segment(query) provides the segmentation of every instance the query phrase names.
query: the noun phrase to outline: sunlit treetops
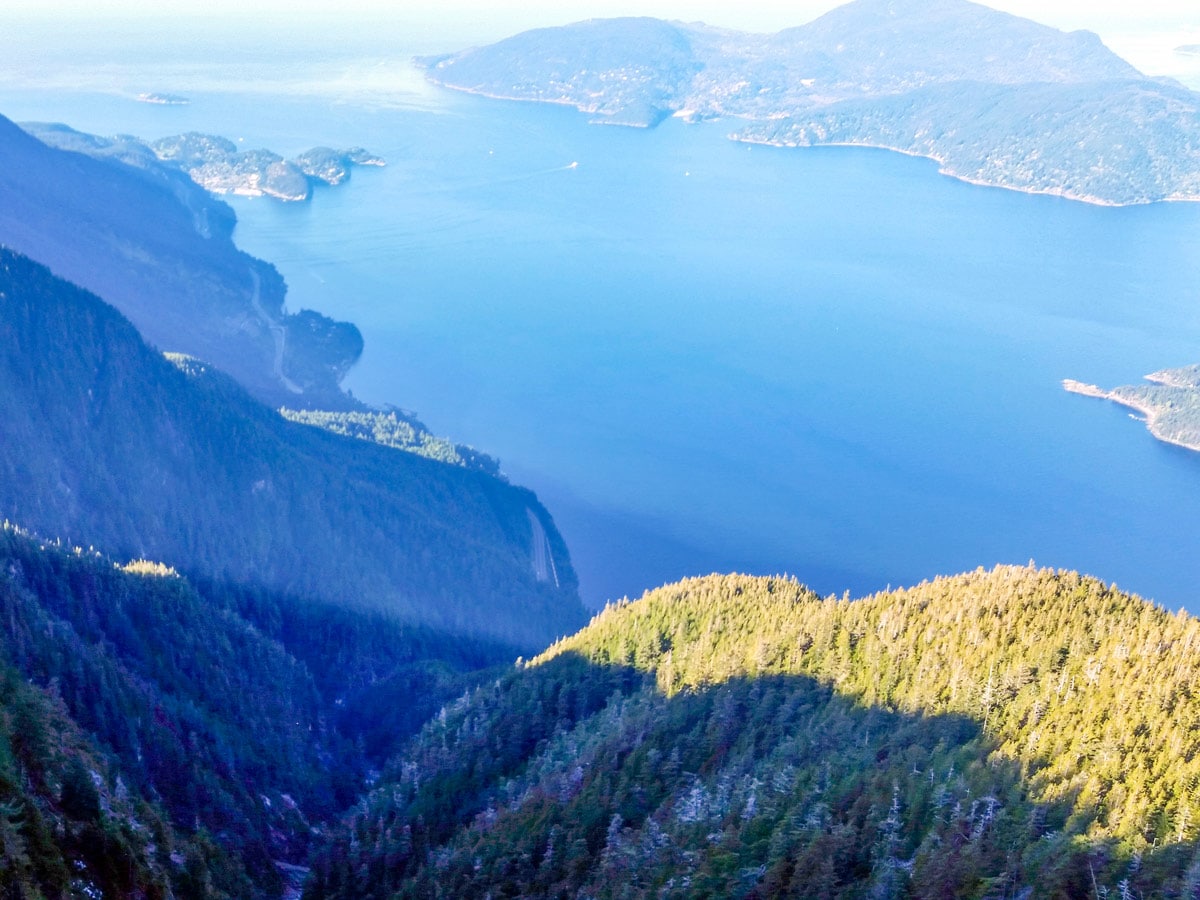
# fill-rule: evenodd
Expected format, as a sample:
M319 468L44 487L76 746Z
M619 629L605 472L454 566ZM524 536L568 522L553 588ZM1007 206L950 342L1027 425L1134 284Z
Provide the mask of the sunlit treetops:
M822 599L792 579L719 576L689 580L606 609L583 631L448 709L396 760L383 786L358 808L340 839L315 868L310 897L350 897L348 871L372 871L384 890L415 897L513 892L526 897L1011 896L1052 897L1177 894L1200 885L1200 758L1200 706L1192 695L1200 664L1200 623L1071 572L999 567L854 600Z

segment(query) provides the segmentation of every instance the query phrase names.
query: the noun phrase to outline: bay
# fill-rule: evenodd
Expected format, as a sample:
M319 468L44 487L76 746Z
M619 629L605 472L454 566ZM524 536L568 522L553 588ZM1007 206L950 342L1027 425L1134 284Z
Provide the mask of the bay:
M491 101L433 89L403 61L366 60L269 84L209 73L187 107L150 107L116 91L29 87L0 91L0 111L15 119L61 120L84 130L155 137L196 128L288 154L316 144L366 146L390 162L297 206L235 197L240 246L276 264L289 282L289 308L313 308L360 326L368 348L347 383L359 398L413 409L436 431L497 454L511 478L537 490L563 528L591 603L710 571L790 572L825 593L862 592L1003 561L1083 570L1174 607L1200 612L1200 456L1156 442L1122 410L1062 392L1065 376L1112 386L1162 367L1200 361L1200 207L1184 203L1115 209L968 185L940 176L932 162L866 149L785 150L729 143L723 122L691 127L672 120L652 131L594 126L571 109Z

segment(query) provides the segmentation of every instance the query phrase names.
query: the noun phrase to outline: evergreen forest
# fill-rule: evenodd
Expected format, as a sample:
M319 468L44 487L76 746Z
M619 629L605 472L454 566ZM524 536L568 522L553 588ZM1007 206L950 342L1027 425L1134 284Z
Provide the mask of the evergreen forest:
M820 598L792 579L719 576L682 582L605 610L583 631L446 707L390 764L380 785L358 805L316 864L306 898L463 897L560 898L729 897L1193 897L1200 888L1200 760L1197 749L1200 623L1071 572L1000 567L860 599Z
M97 138L57 124L23 130L0 116L0 900L767 900L773 898L1044 900L1200 900L1200 621L1072 571L1001 565L858 598L818 595L795 578L718 575L684 580L608 606L588 623L566 541L533 491L511 482L494 456L439 435L401 407L369 408L341 386L364 347L357 327L309 310L288 311L281 273L235 247L233 211L132 137ZM1065 34L963 2L860 2L770 38L651 19L591 21L423 61L432 79L476 93L576 105L603 121L653 127L670 115L751 121L739 139L787 145L865 142L938 158L946 171L969 180L1118 204L1197 195L1196 96L1166 79L1144 78L1086 33ZM1160 440L1200 448L1200 366L1148 375L1153 384L1107 390L1070 381L1067 388L1137 409ZM302 156L312 176L340 180L347 164L381 161L324 150ZM947 51L928 56L919 48L938 26ZM1131 182L1128 155L1154 162ZM1095 147L1109 147L1111 166L1094 165Z
M153 558L189 575L267 588L313 601L384 612L400 620L535 651L586 621L565 545L545 510L530 491L510 484L484 465L453 465L379 443L292 422L255 400L227 375L191 357L165 357L147 346L126 318L98 298L58 279L37 263L0 248L0 453L0 515L37 533L126 558ZM530 515L540 520L553 552L560 585L537 580Z

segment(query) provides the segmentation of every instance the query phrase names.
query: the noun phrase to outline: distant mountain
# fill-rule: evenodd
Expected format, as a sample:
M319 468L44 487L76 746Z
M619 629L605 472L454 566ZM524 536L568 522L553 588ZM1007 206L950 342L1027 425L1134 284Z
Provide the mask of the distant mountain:
M1112 401L1136 411L1144 418L1148 430L1159 440L1200 452L1200 364L1153 372L1145 377L1148 384L1122 386L1110 390L1068 379L1063 382L1064 388L1070 392Z
M583 631L451 706L396 757L377 789L354 810L331 847L315 863L305 898L562 897L627 898L922 897L1193 897L1200 888L1200 820L1196 807L1200 623L1072 573L1003 566L856 600L821 599L792 580L730 576L688 580L605 610Z
M71 132L72 141L88 143L88 154L51 148L0 116L0 242L51 267L55 273L106 298L129 317L149 343L161 349L194 355L231 374L258 398L271 404L336 409L358 408L339 383L362 352L362 337L353 325L335 322L308 310L292 314L284 309L285 285L274 267L238 251L231 238L235 220L232 210L197 186L183 173L163 165L149 148L133 139L114 143Z
M430 77L440 84L500 98L543 101L575 106L608 122L651 125L684 103L691 80L704 66L694 51L689 29L651 18L590 20L573 26L530 31L482 49L426 60Z
M53 277L45 268L9 251L0 251L0 482L0 516L41 533L124 557L157 559L197 577L253 585L347 608L380 612L400 621L533 650L580 625L584 616L567 551L549 515L533 494L477 468L445 464L379 444L288 421L251 398L228 377L186 356L173 363L145 345L128 320L94 296Z
M1114 204L1200 198L1200 96L1179 85L1145 77L1087 32L1066 33L962 0L856 0L804 26L765 36L648 19L593 20L566 27L531 31L490 46L426 60L430 78L445 86L496 97L570 104L608 123L651 126L666 116L736 119L735 139L789 146L844 144L883 146L939 160L946 174L987 184Z
M1106 204L1130 204L1169 199L1200 199L1200 96L1179 87L1144 81L1099 84L1032 84L1016 89L999 85L962 82L921 88L891 100L848 100L804 114L741 126L732 134L736 139L797 147L825 144L862 144L896 149L938 160L944 173L973 182Z
M808 66L825 59L845 97L868 93L897 92L931 84L970 80L1001 84L1074 83L1141 78L1139 71L1107 49L1096 34L1084 30L1068 33L965 0L854 0L803 26L782 31L770 38L771 50Z

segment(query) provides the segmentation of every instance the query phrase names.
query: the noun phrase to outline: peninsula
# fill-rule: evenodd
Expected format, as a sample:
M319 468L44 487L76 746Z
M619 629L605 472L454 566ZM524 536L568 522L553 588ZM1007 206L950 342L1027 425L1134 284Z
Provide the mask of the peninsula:
M1068 379L1062 382L1064 389L1072 393L1113 401L1138 413L1153 436L1162 441L1200 452L1200 364L1163 370L1145 376L1147 384L1124 386L1106 390L1098 386Z
M196 183L211 193L256 197L267 196L290 202L308 201L316 184L335 186L349 178L351 169L357 166L383 167L386 160L360 147L339 150L326 147L313 148L290 160L267 149L240 149L237 143L222 136L191 132L148 142L135 137L124 135L108 138L84 134L58 124L23 123L22 127L43 142L55 147L103 158L115 158L142 166L156 162L185 173Z
M790 147L845 145L880 147L936 160L945 174L970 182L1109 205L1200 199L1200 95L1168 79L1149 78L1109 50L1093 32L1065 32L963 0L855 0L805 25L772 34L753 34L649 18L600 19L522 33L492 45L420 60L433 83L490 97L568 105L588 114L594 122L652 127L671 115L687 121L729 119L734 140Z

